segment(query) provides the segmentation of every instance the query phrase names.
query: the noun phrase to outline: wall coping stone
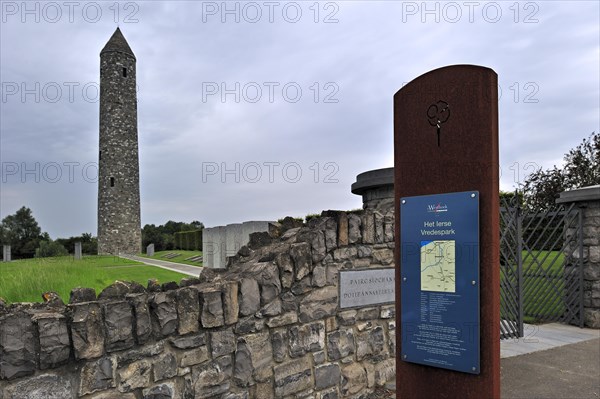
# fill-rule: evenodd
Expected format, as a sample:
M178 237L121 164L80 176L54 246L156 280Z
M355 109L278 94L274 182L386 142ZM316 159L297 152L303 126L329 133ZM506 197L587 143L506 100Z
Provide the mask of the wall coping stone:
M595 185L576 189L568 190L561 193L559 198L556 201L557 204L562 203L566 203L588 201L593 201L600 200L600 185Z

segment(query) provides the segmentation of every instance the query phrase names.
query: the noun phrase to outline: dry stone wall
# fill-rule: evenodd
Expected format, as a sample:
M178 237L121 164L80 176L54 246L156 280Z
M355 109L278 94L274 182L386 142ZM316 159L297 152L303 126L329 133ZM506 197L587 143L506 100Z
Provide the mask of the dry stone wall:
M74 289L67 306L53 293L44 294L45 304L0 305L0 399L45 398L146 399L189 398L312 398L316 399L361 398L395 376L395 317L393 304L354 309L340 309L338 279L340 270L393 267L393 215L366 210L356 213L330 211L302 226L289 217L269 232L251 234L250 244L241 248L225 271L205 270L200 278L187 278L178 283L158 284L152 280L146 288L134 283L118 282L108 287L97 297L92 289Z

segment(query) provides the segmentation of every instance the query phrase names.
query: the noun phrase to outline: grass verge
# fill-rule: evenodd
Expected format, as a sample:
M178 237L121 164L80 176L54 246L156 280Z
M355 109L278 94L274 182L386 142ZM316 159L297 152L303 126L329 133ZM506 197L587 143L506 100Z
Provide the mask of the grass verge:
M147 258L155 259L159 260L185 264L200 267L204 264L201 262L192 262L185 259L189 258L202 255L202 251L175 250L170 250L166 251L161 251L155 252L154 256L147 256L145 253L140 256ZM166 258L163 256L170 253L180 254L176 257L172 258Z
M49 291L54 291L58 293L64 302L68 302L71 289L77 286L95 288L97 295L107 286L118 280L136 281L146 287L149 278L157 278L160 282L175 281L179 282L186 275L124 259L111 256L87 256L80 260L74 260L71 256L61 257L18 260L8 263L0 263L0 296L9 302L42 302L41 293Z

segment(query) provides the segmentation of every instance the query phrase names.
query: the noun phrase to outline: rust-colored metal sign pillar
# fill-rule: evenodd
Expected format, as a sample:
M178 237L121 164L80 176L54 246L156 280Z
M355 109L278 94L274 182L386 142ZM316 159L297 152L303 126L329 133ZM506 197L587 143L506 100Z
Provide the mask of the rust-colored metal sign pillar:
M498 144L498 95L497 74L489 68L471 65L456 65L433 70L413 80L397 92L394 97L395 197L396 266L396 314L398 329L396 351L397 394L399 398L498 398L500 394L500 313L499 256L499 167ZM401 355L405 337L401 323L401 268L400 199L406 197L470 191L479 191L480 326L480 374L471 374L404 361Z

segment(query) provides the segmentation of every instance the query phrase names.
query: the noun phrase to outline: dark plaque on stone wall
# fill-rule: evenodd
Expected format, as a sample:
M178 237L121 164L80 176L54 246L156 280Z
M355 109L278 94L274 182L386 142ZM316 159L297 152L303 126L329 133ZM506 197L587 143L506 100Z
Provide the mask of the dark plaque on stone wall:
M498 98L498 76L492 69L473 65L457 65L440 68L423 74L402 87L394 96L394 163L395 211L396 317L398 322L396 368L398 384L397 393L398 398L496 398L500 396L500 324L499 227ZM448 367L450 363L457 364L458 356L445 356L451 349L440 349L439 354L433 356L434 349L415 348L414 337L416 333L409 325L402 326L402 317L408 317L402 299L418 292L420 302L422 292L428 293L424 299L431 312L433 299L437 315L427 314L428 324L440 316L446 325L455 322L461 323L463 315L451 314L455 306L452 294L468 295L467 287L460 286L458 278L453 288L451 284L438 285L443 292L427 291L422 288L435 288L436 281L405 288L402 281L403 272L411 273L402 262L402 244L408 231L400 231L406 215L401 213L401 200L414 197L476 191L479 204L479 278L472 290L479 292L479 321L475 327L479 335L479 364ZM465 353L471 349L456 345L457 335L446 337L454 333L452 329L443 332L431 330L429 339L435 339L440 347L444 345ZM438 249L451 250L451 236L432 235L411 238L427 249L435 249L436 244L419 242L438 241ZM429 362L412 363L407 357L419 353L424 361L429 349ZM450 226L435 226L435 216L430 230L450 230ZM457 277L461 267L457 262L455 271ZM471 364L477 358L467 356ZM422 333L419 339L424 341L426 333ZM406 350L407 361L401 360Z
M437 367L475 374L480 373L479 329L479 193L475 191L401 198L400 211L402 289L401 298L402 360Z

